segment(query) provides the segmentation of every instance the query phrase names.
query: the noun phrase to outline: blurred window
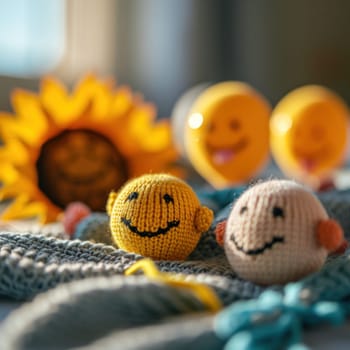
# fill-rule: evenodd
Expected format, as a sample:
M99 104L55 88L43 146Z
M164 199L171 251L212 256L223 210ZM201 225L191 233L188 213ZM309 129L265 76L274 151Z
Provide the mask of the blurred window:
M65 0L0 0L0 74L2 75L26 77L27 76L36 76L51 70L58 65L64 53L65 41Z

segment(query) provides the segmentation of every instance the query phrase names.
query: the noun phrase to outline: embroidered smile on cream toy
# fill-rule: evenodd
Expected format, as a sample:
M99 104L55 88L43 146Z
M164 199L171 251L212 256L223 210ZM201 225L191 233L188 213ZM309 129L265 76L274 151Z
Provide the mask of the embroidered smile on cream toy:
M134 252L158 260L184 260L194 250L203 232L208 230L213 219L213 214L211 210L201 205L196 195L189 185L174 176L163 174L153 174L139 177L128 182L118 193L114 192L110 193L107 205L107 211L110 217L110 227L113 239L118 247L127 251Z
M225 252L231 265L240 277L264 285L285 283L296 280L320 269L324 263L329 253L335 251L344 243L343 232L338 223L330 219L322 205L316 197L302 186L292 181L286 180L272 180L255 185L245 192L235 203L227 221L217 225L216 233L218 242L224 245Z

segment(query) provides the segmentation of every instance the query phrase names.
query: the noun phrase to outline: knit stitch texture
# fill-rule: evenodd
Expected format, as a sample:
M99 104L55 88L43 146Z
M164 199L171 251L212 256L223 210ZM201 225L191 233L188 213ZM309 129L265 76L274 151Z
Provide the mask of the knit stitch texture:
M196 246L203 232L207 231L211 224L213 217L212 211L201 205L194 191L183 181L173 176L165 174L151 174L139 177L128 182L118 193L112 192L107 203L107 211L110 216L110 226L113 239L117 246L127 251L135 252L154 259L175 260L181 260L186 259Z
M222 316L208 314L202 304L188 291L173 288L153 281L144 276L123 276L124 271L142 257L107 245L63 239L30 233L0 232L0 294L14 299L31 301L12 313L0 327L1 349L23 349L112 349L116 347L126 349L221 349L236 334L233 328L226 336L221 336L213 321ZM237 277L227 261L223 250L216 242L213 229L218 222L227 217L232 208L230 204L217 213L212 227L200 240L196 248L186 261L172 261L160 260L155 263L161 271L187 274L189 279L211 286L225 306L242 301L242 310L246 310L245 301L254 301L266 291L285 293L282 286L263 287ZM312 304L321 301L344 302L349 298L350 278L350 264L347 255L330 260L321 271L297 283L298 291ZM349 240L350 230L350 191L343 191L319 195L329 215L340 222ZM257 328L256 324L246 328L245 333L252 336ZM213 200L218 207L223 207L217 197L206 195L208 199ZM308 315L299 314L298 319L301 323ZM267 318L266 322L277 324L277 320ZM242 314L238 313L236 319L242 318Z
M224 246L226 254L233 268L242 278L250 280L260 284L279 284L297 280L320 269L324 263L328 254L338 248L343 243L343 235L342 230L335 220L330 220L321 203L311 191L293 181L287 180L269 180L257 184L248 189L236 202L228 218L224 238Z

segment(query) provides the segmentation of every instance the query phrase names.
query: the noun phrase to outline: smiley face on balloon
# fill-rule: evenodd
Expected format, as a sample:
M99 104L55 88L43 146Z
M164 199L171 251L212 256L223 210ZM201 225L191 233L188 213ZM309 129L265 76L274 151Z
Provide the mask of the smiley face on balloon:
M234 184L246 183L259 172L267 162L269 153L269 125L270 107L267 101L256 91L247 84L232 81L219 83L205 88L200 91L187 109L183 118L183 126L182 135L179 133L179 138L183 137L183 148L185 155L197 172L216 188L222 188Z
M280 101L272 112L271 121L271 151L277 163L285 174L317 188L325 178L329 177L335 168L341 164L344 159L347 144L349 112L348 108L343 100L333 92L321 86L305 86L291 92Z

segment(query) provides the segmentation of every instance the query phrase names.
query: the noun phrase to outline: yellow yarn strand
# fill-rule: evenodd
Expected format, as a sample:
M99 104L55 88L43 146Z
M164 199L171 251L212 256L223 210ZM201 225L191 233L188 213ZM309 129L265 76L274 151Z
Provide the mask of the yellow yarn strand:
M219 311L222 307L221 302L211 288L203 284L185 280L186 276L182 274L173 274L160 272L154 262L150 259L142 259L135 263L125 271L125 275L132 275L141 270L149 278L154 280L174 287L186 289L190 290L210 311L215 312Z

